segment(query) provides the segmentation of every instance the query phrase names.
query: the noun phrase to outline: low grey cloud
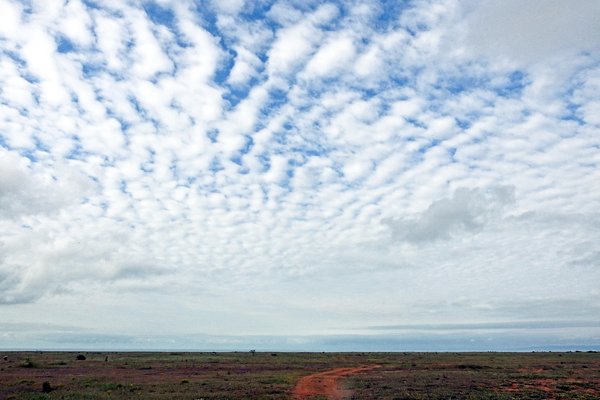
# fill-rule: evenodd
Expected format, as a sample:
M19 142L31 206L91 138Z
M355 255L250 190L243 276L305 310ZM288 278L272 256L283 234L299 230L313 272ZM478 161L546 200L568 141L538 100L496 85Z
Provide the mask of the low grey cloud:
M148 263L127 263L122 265L113 273L111 278L114 280L135 279L143 279L147 278L151 276L158 276L163 275L169 273L169 269L156 264Z
M518 321L498 322L449 324L424 324L402 325L376 326L368 327L369 330L380 330L384 331L391 330L420 330L429 331L480 330L526 330L549 329L572 328L600 328L600 320L594 321L582 321L578 320L572 321L562 321L542 320L540 321Z
M8 323L10 322L0 322L0 331L5 332L11 332L16 334L33 331L40 332L71 332L80 331L83 329L74 325L64 325L48 323L24 322Z
M525 2L517 0L493 1L476 1L474 10L468 17L468 28L467 43L476 50L491 58L506 57L515 61L526 63L533 63L546 60L553 57L598 49L600 45L600 3L594 0L584 0L569 2L558 0L530 0Z
M56 174L51 174L38 167L29 165L25 158L18 156L13 152L0 147L0 218L9 218L13 219L29 215L52 213L68 205L76 204L91 188L90 182L85 176L73 168L65 168L58 165ZM61 178L57 178L60 172Z
M451 198L442 199L435 201L425 210L420 214L405 218L389 219L384 221L392 230L394 239L414 243L425 243L449 238L462 233L474 233L480 231L494 218L498 217L505 208L515 202L514 195L514 187L496 187L486 190L461 188L456 190Z
M571 264L574 266L578 266L596 268L600 268L600 251L591 251L587 253L587 254L580 258L573 260Z
M20 286L22 279L18 269L11 265L7 265L0 260L0 305L5 304L14 304L30 302L37 298L37 293L33 292L22 292L16 288Z
M154 260L147 254L136 254L134 250L136 239L131 235L115 232L100 234L83 229L77 237L56 237L47 231L33 231L27 228L22 228L19 237L28 237L27 241L13 240L9 243L0 243L0 304L20 304L34 302L46 295L68 292L76 286L80 290L88 285L125 283L146 282L162 277L172 272L167 263ZM35 257L30 256L35 252Z
M516 300L498 301L492 302L489 308L486 312L498 318L512 318L517 315L524 319L536 320L544 318L549 318L557 320L564 318L576 319L582 321L594 321L597 325L600 321L597 317L600 313L600 294L584 294L584 297L566 296L556 293L553 297L550 293L546 298L535 298Z

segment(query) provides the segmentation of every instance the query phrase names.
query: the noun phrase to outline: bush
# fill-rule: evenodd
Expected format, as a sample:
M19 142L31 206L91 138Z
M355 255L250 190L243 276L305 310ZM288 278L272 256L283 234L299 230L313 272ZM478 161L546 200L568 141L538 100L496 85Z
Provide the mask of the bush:
M48 393L54 390L51 386L49 382L45 381L42 385L42 392L44 393Z

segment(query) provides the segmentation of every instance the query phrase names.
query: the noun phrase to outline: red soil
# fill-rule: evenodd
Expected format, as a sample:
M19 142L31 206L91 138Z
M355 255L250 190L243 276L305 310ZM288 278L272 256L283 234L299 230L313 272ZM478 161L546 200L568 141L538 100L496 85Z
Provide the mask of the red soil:
M352 394L351 390L343 389L339 384L339 380L344 377L368 371L380 367L378 364L369 366L354 368L339 368L306 376L300 379L293 390L293 400L303 400L312 398L314 396L324 396L328 399L333 400L341 400L348 397Z

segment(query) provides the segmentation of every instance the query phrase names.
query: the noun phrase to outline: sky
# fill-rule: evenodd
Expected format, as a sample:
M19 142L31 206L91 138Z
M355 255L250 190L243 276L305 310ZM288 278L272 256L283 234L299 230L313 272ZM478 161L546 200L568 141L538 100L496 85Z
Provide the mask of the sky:
M600 349L600 2L593 0L413 1L219 0L0 0L0 348L46 349L335 350L515 350Z

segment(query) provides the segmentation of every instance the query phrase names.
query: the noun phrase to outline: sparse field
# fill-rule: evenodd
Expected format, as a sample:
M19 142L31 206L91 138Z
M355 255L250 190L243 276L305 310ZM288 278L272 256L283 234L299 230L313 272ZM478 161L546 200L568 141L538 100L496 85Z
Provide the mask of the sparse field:
M0 359L0 399L249 399L292 399L296 383L304 376L339 368L354 368L378 365L378 368L362 368L358 373L341 376L339 383L341 396L359 399L600 399L600 353L318 353L84 353L86 360L75 360L78 353L56 352L5 352L0 355L7 356L7 360ZM307 395L306 399L323 399L328 397Z

